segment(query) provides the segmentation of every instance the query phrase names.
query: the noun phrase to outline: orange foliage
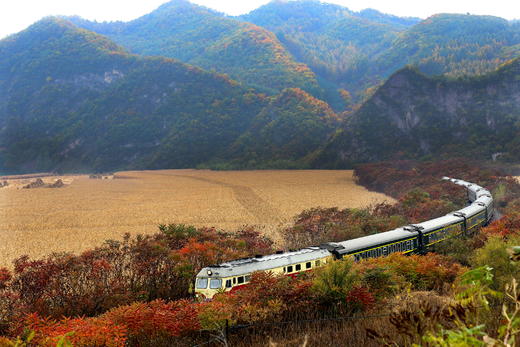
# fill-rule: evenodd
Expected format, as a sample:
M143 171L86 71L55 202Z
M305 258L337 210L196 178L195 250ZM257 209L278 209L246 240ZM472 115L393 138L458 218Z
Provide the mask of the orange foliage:
M127 331L126 327L115 323L102 317L98 318L65 318L59 321L43 318L34 313L26 317L26 327L35 332L35 337L33 341L39 346L55 346L57 342L65 336L67 340L74 345L83 346L91 346L122 347L126 345L127 337L126 339Z
M110 321L127 328L128 336L133 338L150 339L157 336L179 336L191 331L199 330L200 326L198 318L199 308L200 305L187 300L181 300L170 302L166 302L162 300L158 300L148 303L136 303L129 305L116 308L101 316L105 320Z
M520 234L520 211L515 213L510 213L504 216L500 219L491 223L488 227L483 228L482 233L485 238L492 236L499 236L505 239L512 235L516 235Z
M444 256L432 253L423 256L419 255L411 255L407 256L400 253L393 253L386 257L372 258L360 262L355 264L353 267L361 273L366 273L368 270L376 268L385 268L398 275L403 277L406 281L412 284L413 289L420 290L437 290L442 289L445 283L452 283L458 275L464 271L464 267Z

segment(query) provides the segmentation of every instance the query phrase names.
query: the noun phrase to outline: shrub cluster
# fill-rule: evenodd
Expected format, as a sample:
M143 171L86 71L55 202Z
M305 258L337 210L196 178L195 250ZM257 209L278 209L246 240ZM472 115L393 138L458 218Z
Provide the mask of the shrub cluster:
M508 202L515 196L520 196L520 187L515 180L506 176L502 170L492 167L483 167L482 163L473 162L463 158L432 162L398 161L364 164L356 167L355 174L359 183L367 188L388 194L394 197L399 198L418 187L429 194L432 199L449 201L458 206L464 205L467 199L464 190L457 186L443 182L441 178L445 176L466 180L483 186L493 191L494 197Z
M368 260L357 263L347 260L332 263L313 272L307 272L295 277L275 275L271 273L253 273L251 283L240 290L216 295L212 301L200 303L186 299L167 301L160 299L147 302L137 302L121 305L95 317L51 318L35 313L27 314L21 317L15 330L10 334L23 336L24 329L33 333L32 342L41 345L53 346L61 340L65 340L75 345L106 346L142 345L146 346L193 341L200 337L197 333L202 329L219 331L227 324L273 324L287 320L321 318L331 315L347 315L372 309L405 288L418 289L436 289L447 283L452 283L462 268L454 265L441 256L432 255L428 257L418 256L410 257L400 254L395 254L388 258Z
M157 299L174 300L190 297L190 288L198 271L203 267L233 259L260 254L273 253L272 242L252 229L247 229L232 233L225 233L209 228L198 229L181 225L160 226L160 232L151 236L127 237L121 242L109 241L102 246L79 255L65 254L54 254L39 260L32 260L25 256L14 261L14 270L0 269L0 335L12 331L15 322L28 313L36 313L44 317L57 318L64 316L96 316L112 308L136 302L149 302Z

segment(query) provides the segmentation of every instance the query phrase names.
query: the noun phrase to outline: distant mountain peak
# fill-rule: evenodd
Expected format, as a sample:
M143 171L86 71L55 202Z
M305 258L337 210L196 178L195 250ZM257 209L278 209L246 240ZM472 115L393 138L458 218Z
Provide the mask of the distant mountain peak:
M150 14L155 14L155 15L159 14L168 13L172 11L184 10L197 11L201 11L206 13L210 13L218 15L224 15L222 13L217 11L201 5L195 4L187 0L172 0L161 5L155 10Z

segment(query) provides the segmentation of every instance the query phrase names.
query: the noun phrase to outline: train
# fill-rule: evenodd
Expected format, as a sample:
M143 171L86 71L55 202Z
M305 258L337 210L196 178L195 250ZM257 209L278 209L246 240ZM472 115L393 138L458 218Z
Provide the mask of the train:
M440 217L416 224L400 227L396 229L367 236L339 242L330 242L293 251L285 252L279 252L275 254L235 260L203 268L196 276L194 290L196 297L200 300L211 299L215 294L235 290L249 283L254 272L263 271L269 271L275 274L293 276L299 273L312 270L332 262L350 257L355 261L369 258L385 256L397 252L408 254L415 253L424 254L436 244L454 237L472 234L480 227L489 223L494 215L493 197L488 190L476 184L462 180L446 177L441 179L466 188L469 205L461 209Z

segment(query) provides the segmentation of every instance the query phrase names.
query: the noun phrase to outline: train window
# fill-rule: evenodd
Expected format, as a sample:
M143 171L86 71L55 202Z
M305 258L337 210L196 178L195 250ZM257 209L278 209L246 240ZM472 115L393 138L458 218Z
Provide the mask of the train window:
M316 266L320 266L320 260L316 260L315 262Z
M222 280L220 279L211 279L210 282L210 289L220 289L222 286Z
M236 278L233 278L233 284L236 284Z
M293 267L292 266L288 266L287 269L287 271L288 273L293 272Z
M312 266L311 262L307 262L306 265L306 269L308 269L312 267Z
M246 282L250 282L251 281L251 277L252 276L249 275L245 276L245 280Z
M233 280L229 279L227 280L226 281L226 288L231 288L232 286L232 281Z
M206 289L207 287L208 282L208 278L198 278L196 282L196 288L199 289Z
M287 272L287 271L286 267L283 267L283 272Z
M238 278L238 284L243 284L244 282L244 278L245 277L241 276L239 277Z
M300 271L301 269L301 264L297 264L295 267L296 272L297 271Z

